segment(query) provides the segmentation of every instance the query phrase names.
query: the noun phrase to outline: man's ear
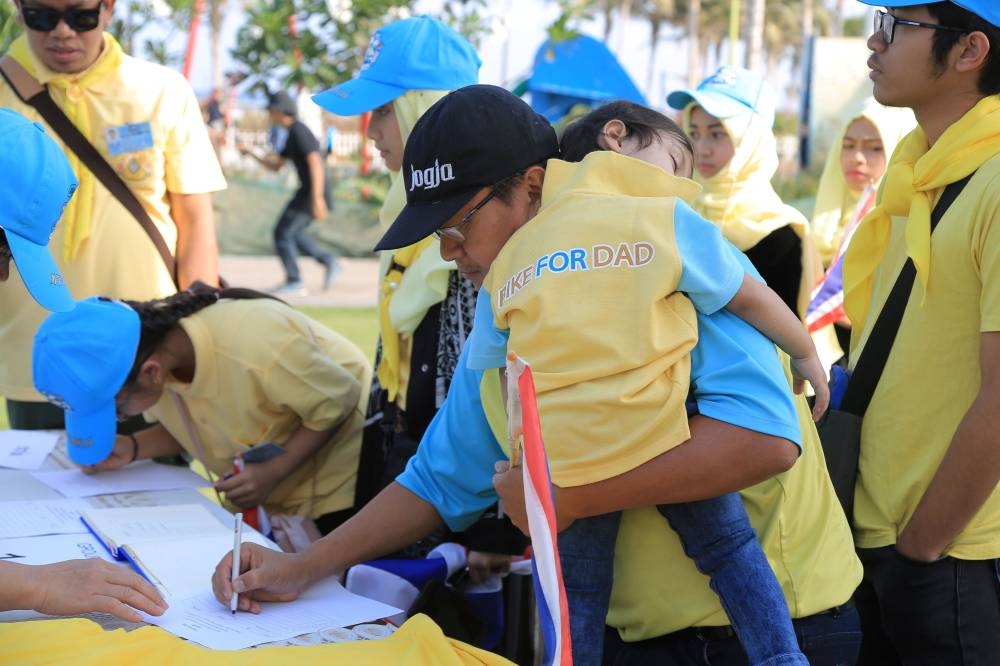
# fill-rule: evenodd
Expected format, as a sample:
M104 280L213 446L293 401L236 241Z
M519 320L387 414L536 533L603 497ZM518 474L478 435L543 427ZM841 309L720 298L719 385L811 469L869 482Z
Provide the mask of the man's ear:
M612 151L621 154L623 150L622 144L628 133L624 123L618 119L612 119L605 124L600 133L597 139L598 145L604 150Z
M958 43L960 47L954 65L957 72L968 72L978 70L984 66L989 54L990 48L989 40L985 34L979 31L975 31L963 36Z
M536 165L526 169L522 183L528 197L528 201L532 218L540 207L545 176L545 168L541 166Z

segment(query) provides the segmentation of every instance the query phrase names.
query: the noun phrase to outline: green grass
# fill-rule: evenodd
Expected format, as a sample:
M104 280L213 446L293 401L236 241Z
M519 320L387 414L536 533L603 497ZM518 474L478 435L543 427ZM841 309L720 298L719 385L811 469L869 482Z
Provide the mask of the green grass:
M304 313L330 328L340 333L359 346L368 358L373 361L378 333L377 308L367 308L309 307L301 307ZM0 430L4 430L9 428L5 402L0 397Z

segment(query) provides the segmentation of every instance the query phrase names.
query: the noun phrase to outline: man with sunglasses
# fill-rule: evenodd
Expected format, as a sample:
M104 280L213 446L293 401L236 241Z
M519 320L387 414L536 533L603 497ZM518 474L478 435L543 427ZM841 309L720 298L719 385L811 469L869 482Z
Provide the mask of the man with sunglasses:
M56 104L118 174L137 197L177 260L177 284L183 289L196 280L215 285L218 274L218 255L210 193L226 186L191 87L178 72L127 55L107 31L116 3L112 0L16 0L17 18L24 29L7 54L46 89ZM146 231L71 149L63 148L80 183L78 194L71 200L50 244L58 266L77 299L99 294L146 301L175 292L173 279ZM47 403L32 387L30 353L33 336L44 316L44 310L19 289L0 291L0 384L0 395L5 396L12 428L62 428L62 411ZM10 82L0 78L0 107L8 107L44 124L38 111L22 101ZM59 134L46 127L53 138Z
M853 238L844 266L846 306L853 325L851 359L856 363L875 337L872 330L908 256L916 268L913 286L904 292L905 308L881 376L865 415L853 519L855 540L866 573L855 598L863 622L861 665L1000 665L1000 586L997 567L1000 554L1000 340L1000 4L994 0L958 0L930 4L908 0L861 0L867 4L887 6L875 14L875 31L868 41L874 97L884 105L912 108L920 126L900 142L887 168L877 205ZM969 179L931 232L930 217L947 185Z

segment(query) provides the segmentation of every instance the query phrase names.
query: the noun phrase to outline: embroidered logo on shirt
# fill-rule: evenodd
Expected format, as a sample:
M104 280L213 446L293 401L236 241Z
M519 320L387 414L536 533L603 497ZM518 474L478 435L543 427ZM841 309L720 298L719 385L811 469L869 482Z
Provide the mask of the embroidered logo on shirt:
M150 121L136 123L129 123L114 127L109 127L104 130L109 156L116 156L121 154L140 151L154 146L152 131Z
M560 250L540 256L534 263L514 273L497 291L497 308L501 307L532 282L543 277L545 273L557 274L567 272L615 268L637 269L650 263L656 255L654 247L651 242L641 241L633 243L620 242L616 245L606 244L594 244L589 251L584 248L575 248Z

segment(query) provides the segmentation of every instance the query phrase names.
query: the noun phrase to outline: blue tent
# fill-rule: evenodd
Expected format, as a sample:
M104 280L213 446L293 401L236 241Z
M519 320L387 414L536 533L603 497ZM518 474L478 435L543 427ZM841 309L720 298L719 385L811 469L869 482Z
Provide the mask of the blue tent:
M526 83L525 89L531 93L531 105L534 110L553 122L563 117L576 104L593 104L614 99L623 99L645 104L645 98L615 57L602 42L587 36L581 35L574 38L557 42L548 39L537 51L532 74Z

